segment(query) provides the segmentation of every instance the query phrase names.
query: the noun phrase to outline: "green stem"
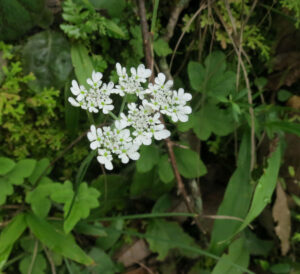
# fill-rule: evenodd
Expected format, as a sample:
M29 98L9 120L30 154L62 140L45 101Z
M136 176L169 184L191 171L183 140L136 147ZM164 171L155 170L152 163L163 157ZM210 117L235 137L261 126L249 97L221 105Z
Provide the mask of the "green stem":
M94 119L93 114L88 111L87 112L88 119L90 123L90 124L95 125L95 123Z
M153 36L154 34L155 28L157 16L157 12L159 4L159 0L155 0L155 1L153 12L152 19L151 28L151 32Z
M120 118L120 114L123 112L125 105L127 97L127 93L123 98L123 99L120 109L118 117L119 116Z
M111 112L108 113L114 120L118 120L119 119L116 115Z
M107 217L92 219L94 221L110 221L123 219L121 220L141 219L155 218L172 217L176 217L180 216L187 217L195 217L198 215L194 213L188 213L172 212L170 213L149 213L143 214L127 215L123 216Z

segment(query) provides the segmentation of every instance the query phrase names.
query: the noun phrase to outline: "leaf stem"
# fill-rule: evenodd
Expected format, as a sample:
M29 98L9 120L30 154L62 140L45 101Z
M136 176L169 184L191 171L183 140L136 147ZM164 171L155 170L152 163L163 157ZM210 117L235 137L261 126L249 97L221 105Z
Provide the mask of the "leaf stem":
M118 120L119 119L114 113L110 112L108 113L114 120Z
M127 97L127 93L123 98L123 99L120 109L118 117L119 116L120 118L120 114L123 112L125 105Z
M152 19L151 27L151 31L152 35L154 35L156 22L157 16L157 12L159 4L159 0L155 0L153 12Z

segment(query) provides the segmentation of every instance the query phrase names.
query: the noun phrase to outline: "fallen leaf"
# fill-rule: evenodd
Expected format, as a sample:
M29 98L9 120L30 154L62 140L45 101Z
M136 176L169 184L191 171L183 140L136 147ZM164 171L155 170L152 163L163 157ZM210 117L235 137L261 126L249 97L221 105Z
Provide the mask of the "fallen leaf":
M118 257L118 262L119 262L123 263L125 267L127 267L137 263L149 256L151 253L149 249L144 240L140 239L135 242L131 245L126 247L126 249L124 248L120 255Z
M275 222L277 222L277 226L275 227L275 231L281 242L281 252L284 257L290 249L290 244L289 242L291 230L291 220L290 211L288 205L287 197L280 183L278 181L276 191L276 200L272 212Z

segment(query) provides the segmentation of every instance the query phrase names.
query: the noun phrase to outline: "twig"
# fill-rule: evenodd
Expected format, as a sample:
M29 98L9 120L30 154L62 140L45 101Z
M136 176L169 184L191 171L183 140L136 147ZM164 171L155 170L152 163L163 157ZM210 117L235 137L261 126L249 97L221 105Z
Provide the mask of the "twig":
M192 23L200 13L201 11L207 7L207 5L206 4L202 4L200 7L188 22L179 38L174 49L171 59L169 67L170 72L171 72L173 61L178 48L183 38L183 37L189 28Z
M168 137L165 141L168 151L169 156L171 163L175 176L177 182L178 190L178 194L182 194L185 203L189 212L193 213L194 212L191 200L188 195L184 186L180 173L179 173L174 152L173 149L173 144L172 142ZM144 49L146 60L146 64L149 69L153 63L153 57L151 53L151 46L149 45L150 41L147 37L149 36L148 31L148 26L147 21L142 19L146 19L145 0L139 0L139 11L141 18L141 24L143 37L143 41L145 41L148 43L144 43ZM199 229L203 232L203 231L202 227L198 218L195 218L195 221ZM164 125L165 123L162 116L161 120ZM153 78L149 80L153 83L154 82L154 78ZM154 76L153 73L152 76Z
M248 94L249 112L251 120L251 165L250 170L252 171L254 167L256 161L255 156L256 151L255 136L255 120L254 116L253 103L250 84L245 65L241 57L241 65L243 72ZM214 4L213 7L215 11L226 31L229 37L232 42L233 47L237 55L239 54L239 49L238 49L234 40L226 24L223 19L221 14L217 7Z
M56 274L56 270L55 265L51 256L49 252L45 246L43 244L43 248L45 253L50 265L52 274Z
M37 241L36 239L34 248L31 262L29 267L28 270L27 274L31 274L33 269L33 268L36 258L38 250L38 239Z
M144 54L146 59L147 66L153 71L153 67L154 65L152 53L150 36L148 30L148 25L146 17L145 1L141 0L138 1L139 14L141 22L142 31L143 43ZM154 76L153 72L150 78L150 81L153 81L154 77Z

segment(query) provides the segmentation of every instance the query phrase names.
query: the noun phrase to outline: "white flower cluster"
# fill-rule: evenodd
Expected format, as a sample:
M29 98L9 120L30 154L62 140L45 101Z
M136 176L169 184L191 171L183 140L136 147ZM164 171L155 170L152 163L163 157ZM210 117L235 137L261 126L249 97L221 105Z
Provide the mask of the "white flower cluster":
M107 84L102 82L102 73L93 71L91 79L86 79L90 89L80 86L74 79L72 82L71 92L75 97L69 97L68 100L74 106L96 113L100 110L105 114L109 114L114 109L113 100L110 98L111 94L117 94L123 97L126 103L126 94L134 94L141 100L141 104L133 103L127 103L127 115L122 112L114 123L109 127L97 128L93 124L88 135L91 149L98 151L97 161L102 164L109 170L113 169L113 154L117 155L122 163L127 163L131 160L138 160L140 155L138 151L141 145L151 145L152 139L159 140L165 139L170 136L170 132L165 127L160 118L161 114L165 114L171 118L174 123L178 121L185 122L188 120L188 116L192 111L190 107L185 104L192 99L191 94L187 93L181 88L177 91L172 89L173 81L166 81L165 75L161 73L155 78L154 83L147 83L147 79L151 76L152 72L143 65L139 65L137 69L131 68L131 76L127 74L126 69L117 63L116 68L119 79L117 85L111 82Z

